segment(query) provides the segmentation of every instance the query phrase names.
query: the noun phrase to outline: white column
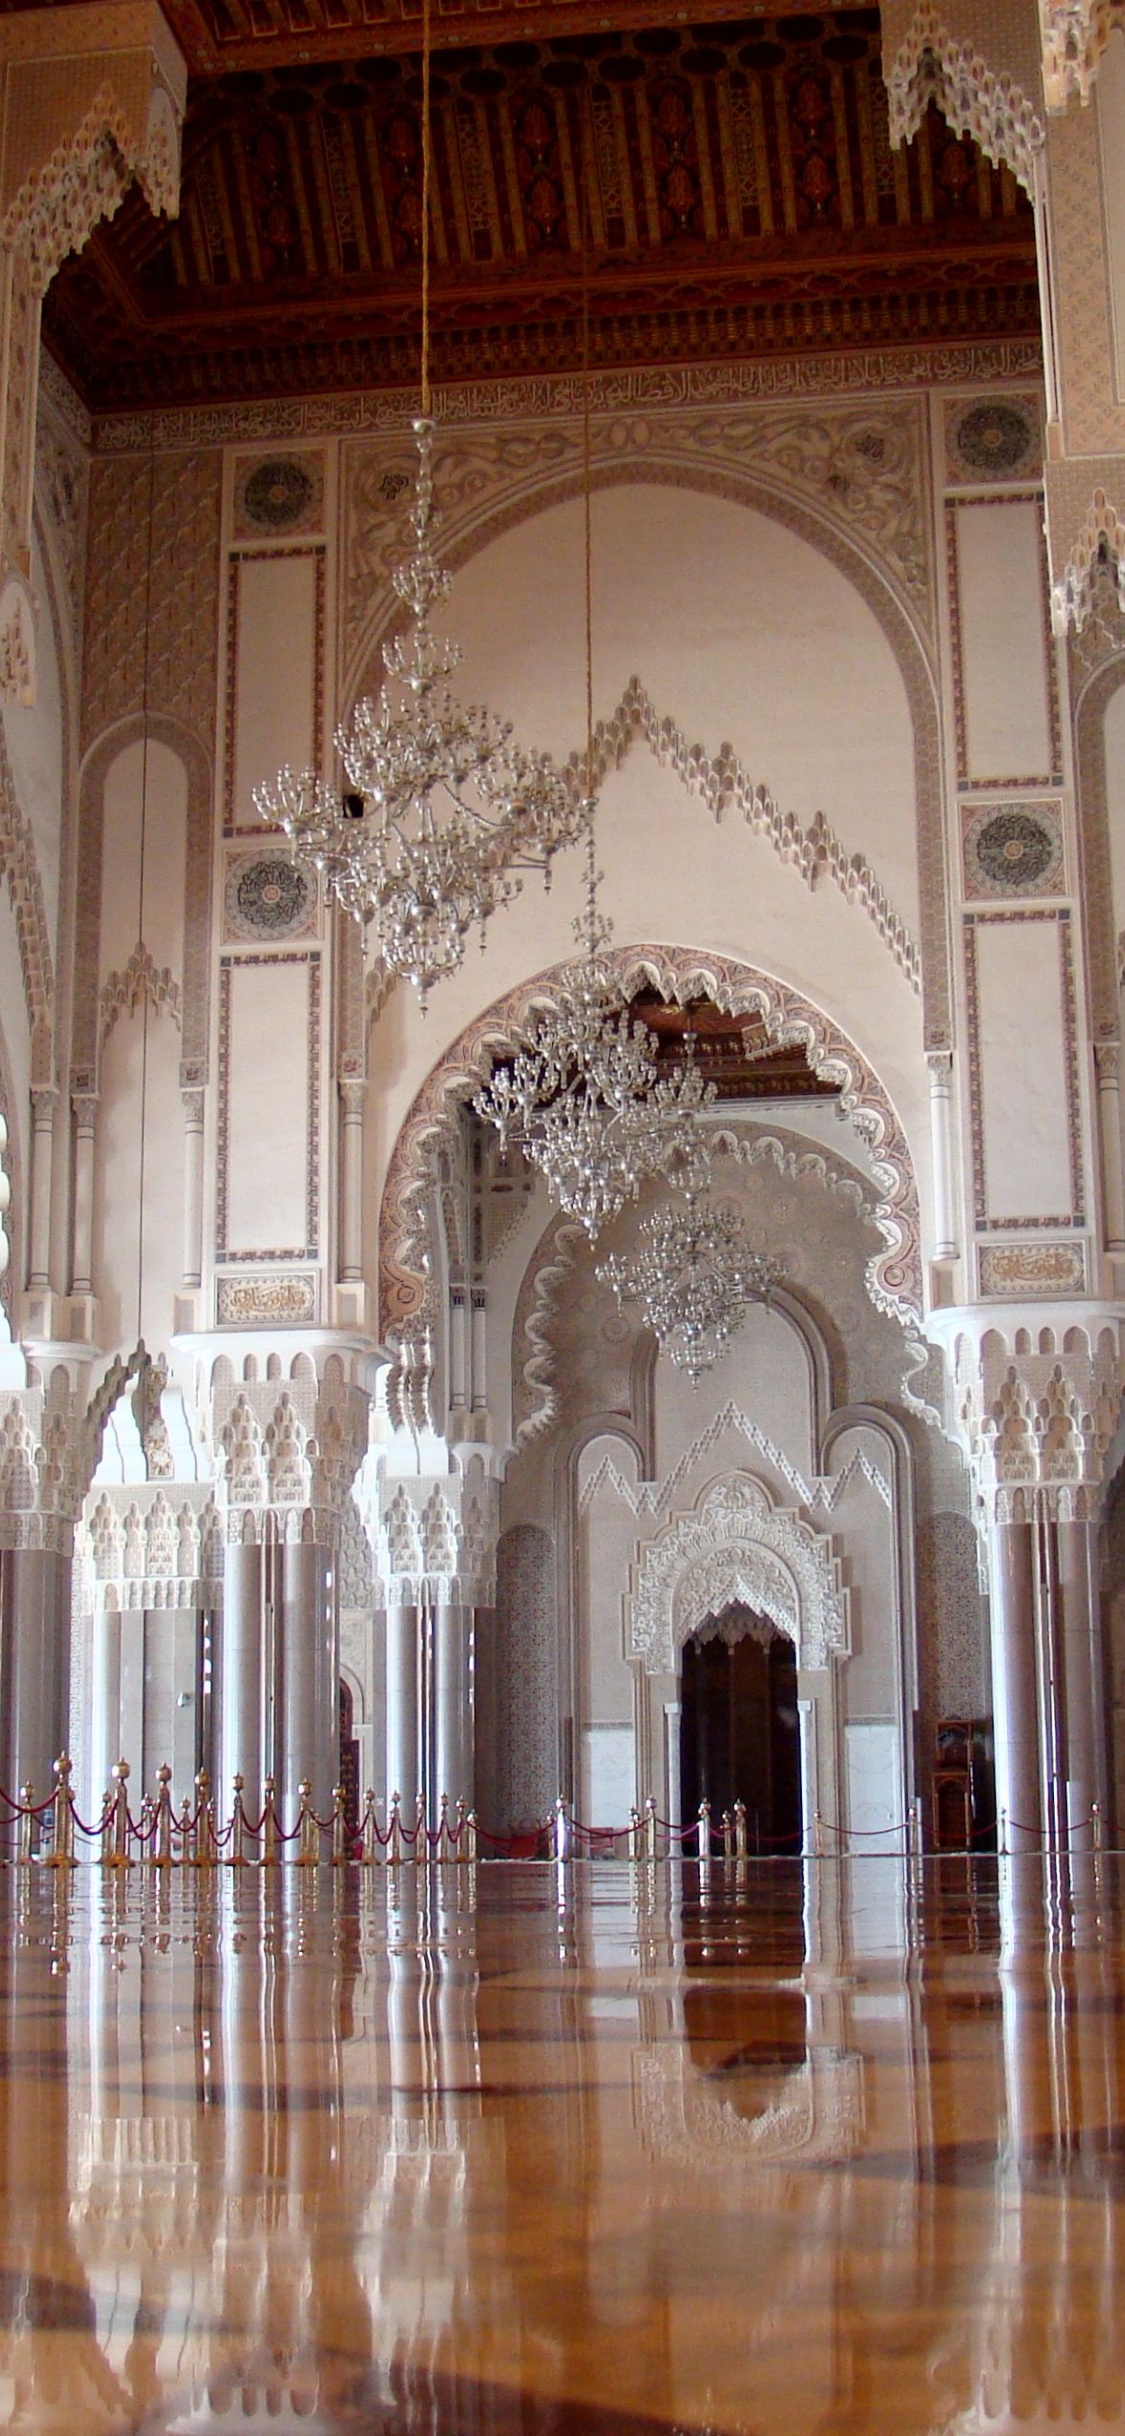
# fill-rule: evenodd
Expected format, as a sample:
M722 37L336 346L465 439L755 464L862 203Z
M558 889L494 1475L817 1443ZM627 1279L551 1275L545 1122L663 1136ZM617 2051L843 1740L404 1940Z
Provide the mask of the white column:
M468 1332L465 1289L463 1284L451 1287L450 1300L450 1377L449 1400L453 1413L464 1413L468 1404Z
M952 1053L942 1051L929 1054L927 1058L930 1086L933 1187L933 1257L937 1260L953 1259L957 1252L957 1232L952 1189L951 1114Z
M665 1777L668 1821L673 1828L681 1825L681 1755L680 1740L682 1705L679 1701L664 1702L665 1740Z
M481 1412L487 1408L487 1303L484 1287L473 1287L471 1295L471 1369L472 1411Z
M99 1817L110 1782L110 1772L120 1753L120 1668L121 1616L116 1610L100 1610L94 1615L93 1632L90 1737L90 1781L87 1797L89 1805L88 1817Z
M256 1542L237 1541L225 1547L220 1662L220 1693L216 1740L218 1782L215 1793L219 1810L226 1816L233 1798L232 1779L237 1772L244 1778L244 1803L253 1816L261 1809L263 1768L263 1548Z
M1108 1253L1125 1253L1125 1191L1123 1187L1119 1068L1120 1051L1117 1043L1097 1043L1094 1050L1097 1079L1105 1247Z
M197 1288L202 1282L204 1152L204 1094L202 1089L194 1088L182 1091L185 1136L184 1145L184 1199L183 1282L185 1288Z
M67 1742L70 1675L70 1563L61 1553L40 1549L6 1549L0 1562L3 1638L6 1645L3 1666L7 1713L0 1728L4 1788L14 1792L25 1780L33 1783L37 1800L42 1800L53 1788L53 1763Z
M385 1610L387 1794L388 1804L396 1791L400 1795L404 1819L411 1822L419 1788L418 1738L419 1724L418 1701L418 1610L415 1604L396 1603Z
M319 1544L306 1542L285 1545L281 1552L281 1726L278 1762L279 1789L287 1825L296 1817L301 1780L311 1782L313 1805L321 1817L328 1817L339 1769L338 1678L338 1610L332 1554Z
M92 1252L96 1113L98 1104L96 1094L82 1094L73 1096L72 1105L75 1122L74 1149L73 1245L71 1291L77 1294L91 1294L93 1290L92 1273Z
M362 1079L343 1079L339 1086L341 1110L339 1276L341 1282L358 1282L363 1276L362 1220L363 1216L363 1122L366 1085Z
M451 1817L459 1799L472 1804L472 1732L470 1666L471 1609L441 1599L436 1608L434 1631L434 1779L430 1791L431 1802L437 1806L434 1825L440 1816L441 1795L447 1795Z
M54 1115L57 1093L52 1089L33 1089L31 1093L32 1123L30 1174L29 1287L42 1290L49 1287L51 1202L51 1181Z

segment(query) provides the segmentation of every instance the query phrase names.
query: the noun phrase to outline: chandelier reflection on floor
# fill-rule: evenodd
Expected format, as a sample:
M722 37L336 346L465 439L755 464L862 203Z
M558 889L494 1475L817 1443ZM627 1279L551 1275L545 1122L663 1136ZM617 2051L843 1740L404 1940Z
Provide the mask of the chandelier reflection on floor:
M640 1248L628 1256L613 1255L597 1266L596 1277L614 1291L620 1306L639 1306L644 1320L675 1367L686 1370L693 1384L724 1354L751 1300L767 1301L780 1273L779 1264L748 1247L742 1220L729 1205L711 1203L703 1190L693 1185L678 1203L670 1200L639 1224Z

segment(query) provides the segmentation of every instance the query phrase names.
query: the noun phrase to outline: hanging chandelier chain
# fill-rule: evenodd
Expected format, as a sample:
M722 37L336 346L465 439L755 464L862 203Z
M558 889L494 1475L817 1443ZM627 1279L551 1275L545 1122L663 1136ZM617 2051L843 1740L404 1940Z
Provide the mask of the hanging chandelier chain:
M423 44L422 55L422 217L421 240L421 353L420 376L421 413L423 420L430 418L430 195L432 171L432 149L430 111L431 77L431 0L423 0L422 15Z

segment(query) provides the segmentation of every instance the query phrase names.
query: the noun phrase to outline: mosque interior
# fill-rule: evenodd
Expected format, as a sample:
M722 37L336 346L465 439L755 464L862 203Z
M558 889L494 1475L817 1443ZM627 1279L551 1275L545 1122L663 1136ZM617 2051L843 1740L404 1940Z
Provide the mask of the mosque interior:
M380 2436L732 2436L1125 2424L1115 2320L1125 1763L1125 1155L1119 1063L1125 951L1125 0L900 0L699 20L666 0L0 0L0 1971L4 1980L0 2418L46 2436L365 2428Z

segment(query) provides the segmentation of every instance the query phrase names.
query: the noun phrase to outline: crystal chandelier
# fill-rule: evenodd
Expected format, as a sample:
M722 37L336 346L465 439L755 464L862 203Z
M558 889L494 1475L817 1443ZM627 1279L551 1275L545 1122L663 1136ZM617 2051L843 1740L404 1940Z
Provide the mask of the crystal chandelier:
M537 1017L472 1101L477 1113L494 1126L505 1149L511 1139L543 1176L554 1201L594 1239L650 1176L659 1173L683 1189L702 1189L709 1168L706 1138L699 1120L717 1095L690 1059L668 1076L659 1074L656 1044L651 1029L621 1006L606 959L610 926L598 920L595 897L597 873L588 871L588 909L575 928L587 954L567 978L555 1006Z
M384 650L385 682L378 697L360 699L334 738L350 787L341 795L313 772L284 769L253 793L259 818L282 829L301 860L313 863L343 908L375 932L384 966L414 983L424 1007L430 986L462 963L467 935L519 891L518 869L538 868L549 882L552 857L580 835L585 809L569 779L542 753L525 751L513 741L510 728L480 706L459 704L447 682L463 655L454 641L434 634L430 614L449 593L452 578L436 559L432 467L435 427L429 408L430 0L424 0L422 127L422 413L414 422L419 464L408 521L413 545L391 580L411 622Z
M780 1272L778 1263L748 1248L743 1221L730 1206L711 1203L700 1189L692 1187L679 1204L669 1201L640 1223L641 1248L625 1258L614 1254L596 1268L598 1280L612 1288L620 1306L639 1305L645 1322L672 1363L687 1372L694 1384L725 1352L750 1300L767 1300Z

